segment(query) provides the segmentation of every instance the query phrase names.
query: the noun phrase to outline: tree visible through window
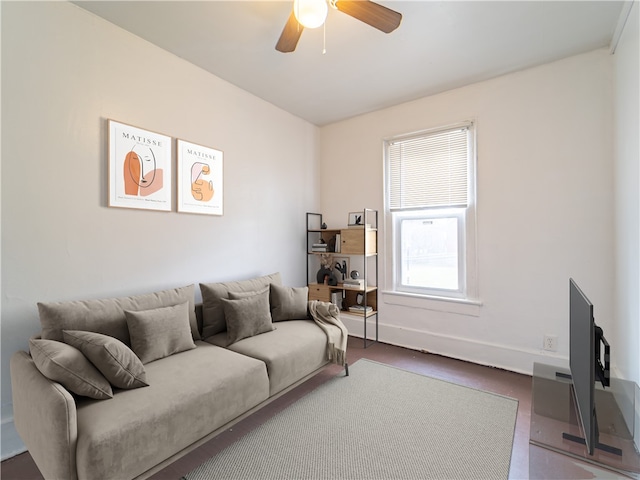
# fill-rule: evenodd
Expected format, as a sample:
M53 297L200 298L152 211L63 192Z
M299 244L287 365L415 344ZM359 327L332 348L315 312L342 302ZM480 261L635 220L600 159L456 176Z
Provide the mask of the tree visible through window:
M387 204L391 219L393 250L393 289L399 292L461 298L467 298L468 282L467 268L470 247L473 247L473 215L475 188L475 178L474 131L471 123L453 127L385 141L387 180Z

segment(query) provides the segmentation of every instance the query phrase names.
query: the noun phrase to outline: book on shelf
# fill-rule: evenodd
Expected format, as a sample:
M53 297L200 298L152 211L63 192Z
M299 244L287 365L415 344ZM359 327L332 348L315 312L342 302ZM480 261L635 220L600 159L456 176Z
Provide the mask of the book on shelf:
M328 252L328 245L325 243L314 243L313 245L312 243L311 251L314 252Z
M335 248L335 252L338 253L341 251L341 234L337 232L336 237Z
M343 282L343 287L345 288L360 289L364 289L365 287L365 280L363 279L345 279Z
M365 313L365 307L362 305L351 305L348 310L351 312L358 313ZM373 309L370 305L366 307L366 312L369 313L373 311Z

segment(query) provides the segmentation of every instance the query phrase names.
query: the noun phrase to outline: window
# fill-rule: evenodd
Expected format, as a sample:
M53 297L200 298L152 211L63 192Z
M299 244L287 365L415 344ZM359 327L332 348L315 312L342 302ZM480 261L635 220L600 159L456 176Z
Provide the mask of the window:
M475 271L475 144L473 123L467 123L454 126L391 139L385 142L386 184L387 211L390 222L392 252L391 284L394 292L452 298L467 299L475 297L474 285Z

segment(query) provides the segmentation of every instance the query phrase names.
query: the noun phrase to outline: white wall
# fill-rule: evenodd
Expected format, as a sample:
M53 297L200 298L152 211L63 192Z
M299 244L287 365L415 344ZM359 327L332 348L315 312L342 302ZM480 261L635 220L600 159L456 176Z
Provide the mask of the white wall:
M478 159L477 257L480 307L466 307L444 302L409 302L407 306L397 305L397 297L383 294L380 306L380 337L383 341L522 372L531 373L534 361L564 364L568 362L568 278L573 276L595 305L598 321L608 333L612 328L614 270L613 266L612 61L606 49L580 55L333 124L321 129L321 189L330 184L332 195L322 195L322 209L330 226L346 224L346 213L367 207L384 210L382 140L388 137L471 119L476 119ZM558 350L554 355L542 350L543 334L558 335ZM380 260L383 270L389 263L389 245L381 245ZM389 234L381 224L381 239ZM359 325L349 324L351 330L360 329Z
M280 270L287 285L304 285L305 212L317 210L316 172L319 136L318 128L261 100L67 2L2 2L2 363L2 458L21 448L11 441L11 394L8 361L15 350L28 348L28 338L40 331L36 302L127 295L201 282L238 279ZM106 208L107 162L107 117L224 151L225 215L220 217L111 208Z
M640 130L640 41L639 30L640 4L635 1L614 54L615 95L614 99L615 113L614 121L615 131L614 143L615 153L615 210L616 242L615 246L616 286L615 310L616 326L615 335L611 342L614 356L618 359L621 374L626 378L640 384L640 303L640 142L638 134Z

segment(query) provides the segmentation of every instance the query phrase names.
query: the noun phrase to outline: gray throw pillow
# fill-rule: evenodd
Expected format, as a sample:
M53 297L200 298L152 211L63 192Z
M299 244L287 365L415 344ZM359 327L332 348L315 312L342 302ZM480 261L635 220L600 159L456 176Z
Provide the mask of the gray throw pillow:
M59 383L74 394L100 400L114 397L111 385L80 351L74 347L58 341L33 338L29 340L30 353L37 368L44 376L51 380Z
M236 294L230 292L231 299L219 299L223 307L227 326L227 345L230 345L240 340L256 335L274 330L272 323L269 306L269 290L264 288L263 292L248 296L242 293Z
M274 322L290 320L295 320L308 318L307 312L308 306L308 287L289 287L271 284L270 289L270 300L272 320Z
M142 311L124 311L131 340L132 349L144 364L187 350L195 348L190 329L189 323L188 302L177 305Z
M254 292L268 286L273 283L278 284L282 284L280 273L277 272L272 274L246 280L232 282L200 284L202 299L202 308L203 322L202 337L205 339L226 330L226 321L221 299L229 299L229 292Z
M146 372L142 363L132 350L116 338L93 332L69 330L63 330L64 342L81 351L85 356L104 376L114 387L125 389L130 389L148 386L146 382Z

